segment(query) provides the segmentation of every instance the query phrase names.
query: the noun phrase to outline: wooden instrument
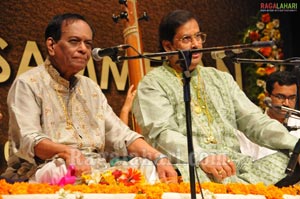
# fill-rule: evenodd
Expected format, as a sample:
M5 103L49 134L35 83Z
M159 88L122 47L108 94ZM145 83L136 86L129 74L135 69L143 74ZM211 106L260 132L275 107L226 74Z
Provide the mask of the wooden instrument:
M119 0L119 3L124 5L125 12L121 12L121 18L125 19L127 20L123 20L125 27L123 34L125 44L128 44L135 48L138 52L143 53L143 46L141 37L141 33L139 29L139 19L137 15L137 0ZM129 86L133 84L135 89L136 89L139 82L145 74L146 71L145 66L144 59L132 59L128 61L129 82ZM132 126L135 131L140 133L142 131L141 130L138 126L132 114ZM139 54L131 48L126 49L126 55L129 56L135 56Z

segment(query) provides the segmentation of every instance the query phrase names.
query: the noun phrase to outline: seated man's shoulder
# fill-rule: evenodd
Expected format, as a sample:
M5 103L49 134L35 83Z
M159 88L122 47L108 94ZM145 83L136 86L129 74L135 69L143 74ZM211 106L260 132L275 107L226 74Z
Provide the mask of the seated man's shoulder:
M30 69L18 75L15 79L15 81L29 82L33 82L37 79L39 79L39 78L44 76L45 72L44 67L42 64L41 66L37 66L33 67Z
M233 77L231 73L230 75L230 73L226 71L222 71L214 67L208 66L204 66L206 67L201 67L201 70L204 76L214 78L214 80L218 80L223 81L225 79L232 79Z

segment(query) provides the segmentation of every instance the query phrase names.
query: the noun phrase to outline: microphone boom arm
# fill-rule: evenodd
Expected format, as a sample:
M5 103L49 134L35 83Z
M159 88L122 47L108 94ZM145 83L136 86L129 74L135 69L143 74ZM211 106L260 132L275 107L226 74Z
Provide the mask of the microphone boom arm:
M184 50L182 51L181 52L186 52L187 51L190 53L206 53L216 51L239 49L245 49L258 48L276 45L274 43L274 41L269 41L257 42L258 41L248 44L240 44L228 46L223 46L206 48L198 49ZM180 51L170 51L168 52L151 53L145 54L141 54L134 56L118 56L117 60L120 61L127 60L144 58L159 57L164 57L170 55L179 55Z
M285 106L277 106L275 107L284 111L288 112L297 116L300 117L300 111L295 109L290 108Z
M294 61L296 60L291 61L283 60L275 60L259 59L253 59L237 58L232 58L233 62L238 63L267 63L277 65L300 65L300 60Z

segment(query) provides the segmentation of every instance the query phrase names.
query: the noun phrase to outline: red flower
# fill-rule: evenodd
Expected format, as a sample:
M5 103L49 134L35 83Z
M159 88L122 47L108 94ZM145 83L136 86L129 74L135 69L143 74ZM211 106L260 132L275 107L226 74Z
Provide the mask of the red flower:
M278 55L277 59L283 59L284 55L283 52L280 51L279 53L278 51L278 54L277 57Z
M123 175L122 175L118 178L118 182L120 182L127 186L130 186L135 184L139 182L140 180L141 182L142 176L141 172L136 169L130 168L127 170L127 173L123 173Z
M276 71L276 67L275 67L272 65L268 65L265 70L266 74L269 75L274 72Z
M270 56L272 52L272 48L270 47L263 47L265 48L260 48L259 52L260 51L261 54L262 52L263 56L268 57Z
M271 18L269 14L270 13L265 13L267 14L262 14L261 19L262 22L266 23L270 22Z
M250 37L251 41L257 41L260 37L259 33L256 31L251 31L249 34L249 39Z
M111 173L113 174L113 175L115 179L117 179L122 175L122 171L117 169Z

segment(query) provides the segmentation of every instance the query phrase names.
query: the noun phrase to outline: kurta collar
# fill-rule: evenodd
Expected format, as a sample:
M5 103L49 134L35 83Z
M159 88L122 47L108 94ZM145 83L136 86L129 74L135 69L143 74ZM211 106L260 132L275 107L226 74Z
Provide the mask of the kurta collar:
M165 62L163 63L163 67L164 67L171 73L175 75L175 71L174 73L175 70L167 63L169 62ZM200 65L196 65L198 66L192 71L191 72L191 77L194 77L198 75L197 70L198 67L202 67ZM184 74L180 73L180 76L183 77L183 75Z
M62 85L67 88L74 88L77 83L79 79L77 75L73 76L71 80L69 81L61 77L60 74L54 66L53 66L48 58L46 58L45 63L45 67L48 72L52 78L53 79L58 83L61 85Z

